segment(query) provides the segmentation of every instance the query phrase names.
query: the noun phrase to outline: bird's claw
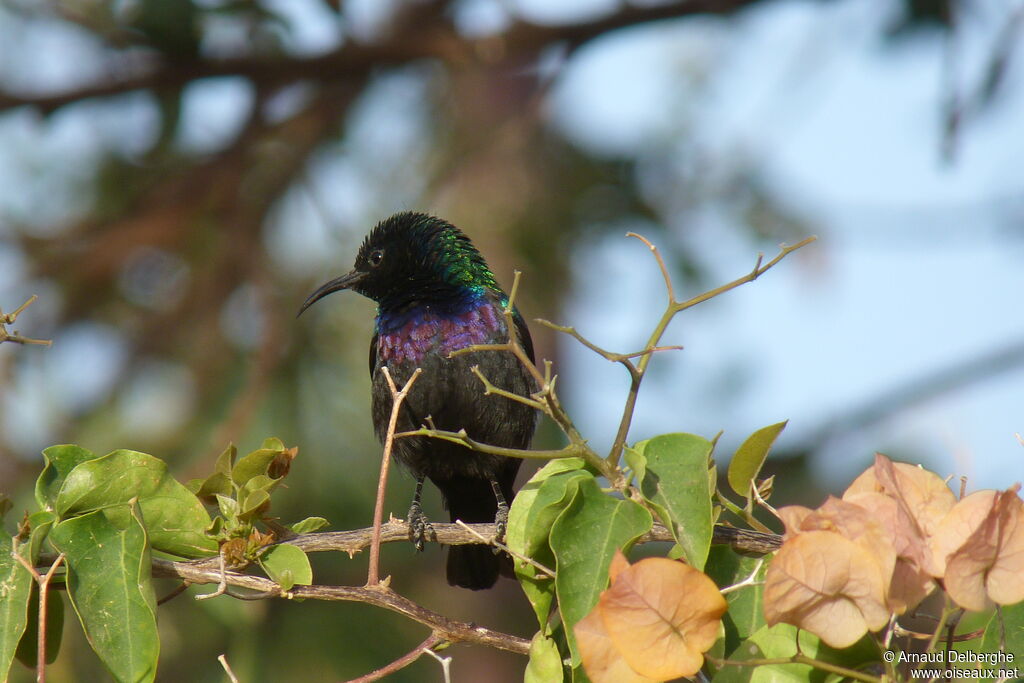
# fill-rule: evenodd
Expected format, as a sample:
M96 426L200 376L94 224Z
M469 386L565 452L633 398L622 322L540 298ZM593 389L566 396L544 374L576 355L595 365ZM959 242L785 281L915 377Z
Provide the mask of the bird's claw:
M434 535L434 529L418 503L414 502L411 506L408 513L407 519L409 527L409 538L418 552L424 550L424 542L428 534Z
M509 517L509 508L506 502L502 502L498 505L495 517L496 532L495 533L495 542L504 543ZM494 549L495 554L499 553L501 549L496 546Z

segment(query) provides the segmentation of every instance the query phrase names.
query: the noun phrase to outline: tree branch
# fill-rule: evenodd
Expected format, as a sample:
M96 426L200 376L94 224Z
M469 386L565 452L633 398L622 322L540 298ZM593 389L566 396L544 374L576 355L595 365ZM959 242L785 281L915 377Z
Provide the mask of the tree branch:
M158 558L153 558L153 576L160 578L178 578L193 584L225 583L230 586L257 591L267 597L275 596L333 601L348 601L365 603L393 611L430 627L434 634L447 641L475 643L520 654L528 654L530 641L520 637L496 631L467 622L452 619L423 607L388 588L380 586L363 587L314 585L310 586L296 586L283 593L277 584L267 578L226 571L222 574L219 569L196 562L179 562Z
M457 64L478 61L493 50L481 49L484 43L501 42L504 55L534 55L553 43L562 43L573 49L607 32L640 24L701 14L728 14L763 0L689 0L675 4L650 7L629 7L593 21L566 25L543 26L521 21L502 34L469 41L450 30L427 32L416 37L404 31L387 41L374 45L350 42L338 49L319 56L285 58L257 56L167 61L153 58L120 65L126 74L113 77L76 89L49 93L17 93L0 91L0 110L29 105L44 114L82 100L114 96L143 89L177 88L195 80L214 77L239 76L271 88L297 81L327 82L367 76L374 69L428 59Z
M307 552L340 551L353 555L371 545L372 527L357 530L303 534L285 541ZM765 554L775 551L781 544L781 537L775 534L752 531L718 524L714 528L713 543L727 545L740 552ZM497 533L494 523L468 524L464 528L457 524L433 523L437 543L445 545L483 544ZM381 526L381 543L398 542L407 542L409 531L407 523L401 520L393 519ZM655 542L673 542L674 538L671 532L661 524L655 524L651 530L639 538L638 543ZM210 566L215 566L215 557L207 560L195 561Z
M285 592L271 579L225 570L219 556L185 562L153 557L152 564L153 577L178 579L191 584L209 584L224 585L227 596L246 599L297 598L366 603L401 614L430 628L433 635L427 640L474 643L525 655L529 652L530 640L450 618L426 608L382 585L360 587L320 585L298 585ZM304 534L285 541L307 552L342 551L352 555L373 544L374 529L370 527L348 531ZM727 544L739 551L765 554L775 551L781 544L781 536L716 525L714 530L713 543ZM436 541L446 545L484 544L497 532L494 524L457 525L436 523L434 527ZM409 535L408 525L402 521L393 519L380 527L380 542L406 542ZM673 542L673 534L661 524L656 525L637 542ZM226 591L228 586L256 591L257 595L243 596ZM54 557L43 554L38 562L52 562ZM425 650L422 646L405 656Z

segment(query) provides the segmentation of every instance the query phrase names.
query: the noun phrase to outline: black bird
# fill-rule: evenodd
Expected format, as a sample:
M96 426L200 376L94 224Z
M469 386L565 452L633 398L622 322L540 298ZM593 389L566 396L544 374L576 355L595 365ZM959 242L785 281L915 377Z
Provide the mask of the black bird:
M532 377L511 352L481 351L450 357L451 352L476 344L504 343L509 339L503 309L509 302L486 263L467 236L447 221L420 213L403 212L380 222L363 241L352 271L324 284L307 299L299 313L331 292L350 289L378 303L375 332L370 347L369 364L372 381L372 415L377 439L385 439L393 400L382 369L387 367L396 385L402 387L417 367L423 370L402 406L396 430L413 430L430 421L437 430L465 431L474 440L492 445L522 449L529 446L536 424L536 410L502 396L484 396L482 383L470 370L475 365L494 386L525 397L537 389ZM496 521L503 532L520 459L474 452L458 444L428 437L398 438L393 451L395 458L413 473L417 483L409 514L410 538L420 550L429 525L419 506L423 482L428 477L440 490L452 521L471 523ZM507 574L511 564L484 545L451 546L447 564L447 583L476 590L494 586L500 570ZM518 311L513 311L514 332L532 362L534 358L530 332Z

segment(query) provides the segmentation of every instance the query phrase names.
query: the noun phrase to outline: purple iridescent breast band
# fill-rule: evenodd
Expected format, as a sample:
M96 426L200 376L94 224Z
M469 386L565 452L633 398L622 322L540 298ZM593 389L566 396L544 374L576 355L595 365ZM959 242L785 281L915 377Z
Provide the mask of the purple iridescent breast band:
M461 313L445 315L437 313L427 308L406 315L404 320L396 326L382 324L389 321L378 321L380 332L378 340L378 357L381 362L394 363L410 362L419 365L427 352L434 351L445 354L476 344L500 343L505 341L505 327L503 315L490 301L483 300L479 304Z

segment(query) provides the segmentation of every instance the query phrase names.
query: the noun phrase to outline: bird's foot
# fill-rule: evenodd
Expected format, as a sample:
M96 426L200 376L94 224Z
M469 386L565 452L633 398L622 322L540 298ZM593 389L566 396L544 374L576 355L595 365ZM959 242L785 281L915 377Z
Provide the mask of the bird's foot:
M495 541L499 543L504 543L506 534L509 516L509 506L502 499L498 505L495 517L496 532L495 537ZM501 552L499 547L495 546L494 550L495 554Z
M417 551L422 551L428 534L433 536L435 533L433 528L418 502L414 502L410 508L407 517L407 522L409 526L409 538Z

